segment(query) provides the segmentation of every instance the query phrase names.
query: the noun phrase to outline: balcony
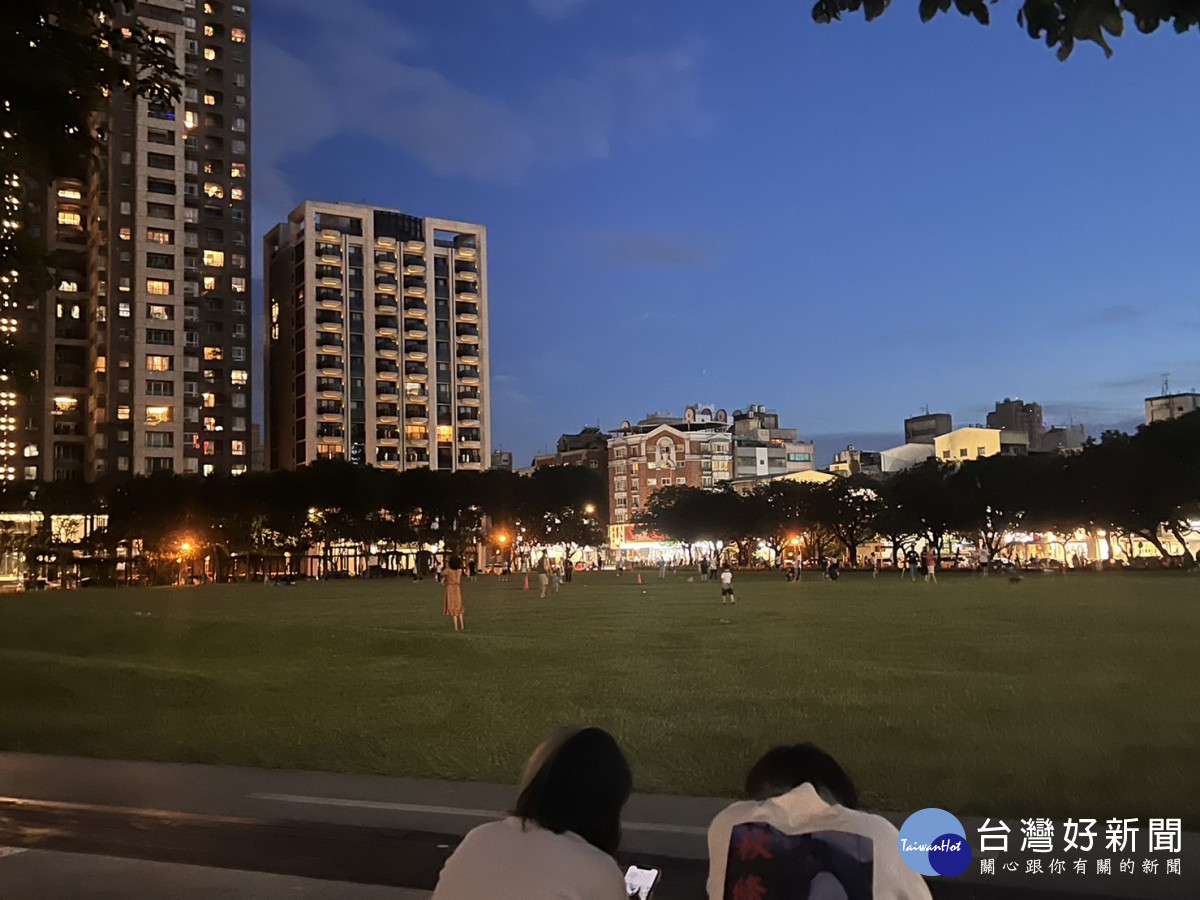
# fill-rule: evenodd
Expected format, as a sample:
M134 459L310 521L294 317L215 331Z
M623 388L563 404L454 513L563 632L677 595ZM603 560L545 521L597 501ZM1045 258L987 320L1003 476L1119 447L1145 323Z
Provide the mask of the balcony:
M455 270L455 277L463 281L476 282L478 279L478 273L474 263L456 263Z
M340 266L342 259L341 249L325 247L318 250L316 257L317 262L323 265L333 265Z
M400 462L398 457L384 457L377 459L377 465L383 469L394 469L399 467Z
M340 412L318 412L318 421L328 423L340 423L344 417L344 413Z
M398 359L399 353L399 347L397 343L393 341L376 341L375 346L376 357L383 359Z
M414 363L410 363L405 366L404 372L406 381L424 382L428 382L428 370L426 366Z
M331 243L336 243L340 242L342 238L341 234L338 230L330 228L325 228L316 233L318 238L323 241Z
M397 433L395 437L381 437L377 436L376 441L377 444L382 447L398 447L400 439Z
M472 324L479 322L478 308L474 303L456 303L455 309L456 315L456 322Z
M377 413L376 420L377 424L384 425L399 425L399 416L393 412L389 414L379 415Z
M319 374L326 376L339 376L344 372L345 366L341 358L337 356L320 356L317 361L317 370Z
M468 394L460 392L457 399L457 402L465 406L477 406L481 404L481 399L477 391L473 394Z
M404 304L404 309L405 313L418 314L424 316L427 312L428 308L426 302L422 299L410 298L406 298Z
M477 365L479 358L479 351L474 347L469 345L465 345L458 348L456 352L456 357L460 362L467 363L471 365Z
M478 344L480 339L479 331L474 325L459 325L456 330L456 337L461 344Z
M381 254L377 253L375 257L375 265L377 270L388 273L395 273L397 269L397 260L394 254Z
M343 321L340 315L335 317L331 316L323 316L319 312L315 323L320 331L331 333L341 333L344 329Z
M321 308L330 309L340 309L343 302L343 296L340 290L327 287L318 287L316 291L316 299Z
M396 337L398 333L398 322L395 317L381 316L377 316L375 322L375 328L377 333L383 336L392 337Z
M378 236L376 239L376 245L382 248L391 249L397 247L397 242L396 238L389 236Z
M404 250L407 253L420 254L424 254L426 246L424 241L414 240L405 241Z
M377 281L375 287L377 293L396 295L397 291L397 285L393 282L382 281Z
M477 424L480 420L479 409L473 409L459 408L457 417L460 424L469 422Z
M428 329L426 325L423 321L414 319L405 319L404 326L404 332L406 337L425 339L428 334Z
M340 399L344 394L344 387L340 386L335 387L331 386L317 387L317 397L320 399Z
M476 247L463 246L455 248L456 258L460 260L475 260L477 256Z
M423 343L406 343L404 350L406 361L424 361L428 359L428 352L427 345Z
M423 261L419 263L406 263L403 272L404 276L418 276L423 277L426 273L426 267Z
M460 438L457 443L459 447L467 449L481 449L481 440L469 440Z
M404 412L405 418L407 422L415 424L427 424L429 416L427 407L420 404L406 404Z
M396 297L383 294L375 294L375 307L377 311L394 313L398 311L398 302Z
M318 353L342 354L344 347L343 341L323 339L318 338L316 345Z
M395 381L399 381L399 369L391 368L382 369L376 368L376 378L382 380Z
M407 445L423 446L427 446L429 442L428 433L419 434L406 434L405 440Z
M479 385L480 381L478 370L474 368L464 369L460 368L457 378L459 384L466 385L475 386Z
M399 397L398 385L393 383L381 383L376 385L376 393L377 399L390 402L396 402Z
M470 283L459 281L455 281L455 293L458 300L469 302L476 302L478 299L478 290L476 285Z

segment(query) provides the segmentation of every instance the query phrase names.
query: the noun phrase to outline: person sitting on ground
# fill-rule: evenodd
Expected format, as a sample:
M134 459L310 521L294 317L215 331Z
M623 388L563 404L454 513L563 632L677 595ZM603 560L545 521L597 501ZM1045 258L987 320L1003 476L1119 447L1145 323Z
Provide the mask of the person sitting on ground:
M887 819L858 810L858 795L852 780L834 759L810 743L770 749L750 770L745 782L746 801L736 802L717 815L708 830L709 859L708 900L730 900L742 896L791 897L838 897L847 900L930 900L931 895L922 877L904 863L899 851L899 832Z
M632 791L632 772L616 740L605 730L593 728L561 728L540 744L527 763L515 809L509 818L477 827L468 834L443 867L431 900L627 900L623 876L614 858L620 839L620 814Z

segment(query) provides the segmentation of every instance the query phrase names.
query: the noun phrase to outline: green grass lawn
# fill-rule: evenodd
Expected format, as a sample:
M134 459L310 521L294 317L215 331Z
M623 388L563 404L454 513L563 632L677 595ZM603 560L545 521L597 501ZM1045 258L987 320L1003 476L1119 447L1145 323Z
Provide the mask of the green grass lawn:
M439 584L396 581L36 593L0 596L0 749L512 783L529 751L544 734L562 722L594 723L614 731L629 752L640 791L732 796L751 760L773 743L812 740L832 752L855 776L869 808L902 811L929 806L989 815L1184 816L1194 827L1200 820L1200 652L1200 579L1180 574L1029 576L1022 583L945 574L937 587L853 574L834 584L810 576L799 586L768 574L738 574L739 605L723 609L716 585L644 574L646 585L607 573L584 574L547 600L491 577L464 586L468 632L456 635L442 615Z

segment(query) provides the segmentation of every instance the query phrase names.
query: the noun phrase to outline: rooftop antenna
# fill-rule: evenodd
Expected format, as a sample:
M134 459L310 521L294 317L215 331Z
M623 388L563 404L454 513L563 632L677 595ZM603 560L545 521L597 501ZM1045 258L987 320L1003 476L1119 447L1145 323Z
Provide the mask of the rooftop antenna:
M1169 373L1165 373L1162 375L1161 392L1163 396L1169 395L1170 391L1169 382Z
M924 413L926 416L930 415L930 407L927 403L924 407Z

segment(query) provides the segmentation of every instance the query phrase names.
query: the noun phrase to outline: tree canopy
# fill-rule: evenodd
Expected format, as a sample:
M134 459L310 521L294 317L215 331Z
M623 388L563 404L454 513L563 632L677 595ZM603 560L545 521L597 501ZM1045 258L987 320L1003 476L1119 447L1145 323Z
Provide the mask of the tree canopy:
M1152 33L1165 23L1181 34L1200 26L1200 0L1022 0L1016 14L1017 23L1035 40L1044 40L1048 47L1056 48L1059 60L1067 60L1078 40L1097 43L1109 57L1113 54L1107 38L1122 36L1128 18L1141 33ZM891 0L817 0L811 13L817 23L828 23L840 19L844 13L863 12L867 21L877 18L889 8ZM990 8L1001 0L919 0L919 14L923 23L952 9L985 25L991 22Z

